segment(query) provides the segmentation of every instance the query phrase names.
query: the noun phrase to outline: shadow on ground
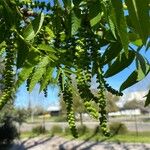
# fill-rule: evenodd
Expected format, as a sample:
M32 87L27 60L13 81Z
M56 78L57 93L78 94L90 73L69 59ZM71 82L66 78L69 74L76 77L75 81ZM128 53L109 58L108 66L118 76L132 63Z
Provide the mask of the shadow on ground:
M133 144L125 143L121 143L120 141L110 142L106 142L105 140L93 142L91 142L91 139L96 135L94 134L83 141L77 140L75 139L67 140L63 138L54 136L45 138L39 137L35 138L34 140L29 138L29 139L22 141L19 145L19 143L13 146L10 150L34 150L34 148L37 150L37 149L39 145L39 149L39 150L43 150L44 149L40 149L40 145L41 146L45 145L45 148L47 148L47 150L101 150L99 149L108 150L119 150L117 149L126 150L138 150L136 149L145 150L150 150L150 147L147 146L147 144L131 143ZM4 149L0 149L1 150L3 150Z
M22 143L15 144L9 149L12 150L26 150L34 148L36 146L38 146L44 144L49 141L50 141L52 137L48 138L46 138L42 139L44 138L39 139L36 141L31 141L31 138L29 138L21 142Z

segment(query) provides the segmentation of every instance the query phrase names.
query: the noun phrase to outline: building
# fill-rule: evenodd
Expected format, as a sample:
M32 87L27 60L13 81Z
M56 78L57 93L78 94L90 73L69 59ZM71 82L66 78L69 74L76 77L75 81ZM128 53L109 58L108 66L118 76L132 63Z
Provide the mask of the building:
M47 110L50 114L52 116L58 116L59 115L61 110L60 106L52 105L50 106L49 106Z

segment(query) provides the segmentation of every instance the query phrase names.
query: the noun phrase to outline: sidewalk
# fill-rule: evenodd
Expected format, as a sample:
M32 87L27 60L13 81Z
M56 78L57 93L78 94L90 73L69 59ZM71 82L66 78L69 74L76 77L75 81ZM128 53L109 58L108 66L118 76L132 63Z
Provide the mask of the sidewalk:
M130 143L122 143L104 142L96 142L84 141L74 140L76 139L68 140L61 137L55 136L53 137L48 138L44 137L35 137L37 138L23 140L22 142L19 142L10 149L13 150L150 150L150 144Z

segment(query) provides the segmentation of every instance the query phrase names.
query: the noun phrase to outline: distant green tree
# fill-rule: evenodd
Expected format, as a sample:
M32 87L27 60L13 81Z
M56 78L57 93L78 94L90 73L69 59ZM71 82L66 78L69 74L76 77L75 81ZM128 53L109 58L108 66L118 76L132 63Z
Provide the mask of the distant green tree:
M134 100L128 101L126 102L123 107L125 109L140 109L142 113L146 113L149 112L150 108L150 106L145 107L144 105L146 104L144 104L145 102L141 100L132 99Z
M24 109L18 108L14 110L14 121L16 121L19 125L19 132L20 134L20 129L23 122L25 122L28 116L28 114L26 110Z
M107 112L115 112L119 110L119 108L116 104L117 101L119 101L119 97L112 94L108 92L106 92L106 96L107 104L106 108Z
M106 97L107 106L106 107L107 113L111 112L115 112L119 110L119 108L116 104L116 102L120 101L119 100L119 96L118 96L111 94L113 93L107 92L105 93ZM96 89L92 89L93 94L96 96L98 95L98 90Z
M126 102L123 107L126 109L133 109L142 108L142 105L144 108L144 103L141 101L139 101L135 99L134 99L130 101L128 101Z

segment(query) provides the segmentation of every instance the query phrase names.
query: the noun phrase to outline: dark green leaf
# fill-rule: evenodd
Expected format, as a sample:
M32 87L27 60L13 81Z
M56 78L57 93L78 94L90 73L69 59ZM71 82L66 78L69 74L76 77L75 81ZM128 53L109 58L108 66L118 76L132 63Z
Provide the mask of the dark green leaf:
M111 43L110 45L104 53L102 57L102 59L103 65L104 65L108 63L114 59L119 53L120 51L121 53L122 47L121 43L117 42L114 43Z
M118 1L114 0L111 0L113 8L112 14L111 14L114 19L116 24L116 28L119 34L121 41L122 44L126 55L127 57L128 50L129 38L128 40L127 26L124 14L122 1L118 0L120 1L116 0Z
M23 67L22 66L26 59L28 55L29 50L29 46L28 45L23 39L19 38L18 40L17 38L17 51L18 49L17 56L17 68Z
M146 75L147 69L146 65L147 65L145 58L143 57L145 56L143 56L138 52L134 53L136 54L136 57L140 64L140 68L142 69L143 73L145 73Z
M101 4L99 0L93 0L95 1L90 1L88 2L89 12L89 18L90 20L94 18L100 14L101 14L102 10L101 12L102 8L101 10ZM101 19L100 17L99 19Z
M83 0L73 0L73 4L76 6L78 6L81 2Z
M144 44L146 44L146 42L149 36L150 32L150 27L149 29L150 25L149 12L149 1L147 0L125 0L126 4L128 8L129 13L129 17L131 18L132 25L133 25L136 31L140 36Z
M150 103L150 89L148 93L146 96L145 107L149 105Z
M18 79L16 84L18 88L27 78L28 78L34 67L38 64L39 58L39 52L34 50L33 48L32 51L31 49L28 53L28 56L24 64L20 73L19 74Z
M96 16L90 20L91 27L92 27L98 23L100 22L101 18L103 13L102 12L100 13Z
M131 86L145 78L149 71L150 66L148 65L146 65L147 71L146 73L143 73L142 69L140 68L132 72L130 75L124 82L121 86L120 89L120 91L122 91Z
M135 57L135 53L134 52L129 50L128 55L126 58L126 53L125 52L121 54L121 56L115 60L113 64L109 67L104 76L107 78L112 76L118 73L123 70L130 65L133 61Z
M127 88L133 85L139 81L137 81L138 75L137 69L136 71L133 71L130 75L121 86L120 89L120 91L122 91Z
M51 52L55 53L57 51L55 49L48 45L44 44L40 44L39 46L38 44L38 48L47 52Z

